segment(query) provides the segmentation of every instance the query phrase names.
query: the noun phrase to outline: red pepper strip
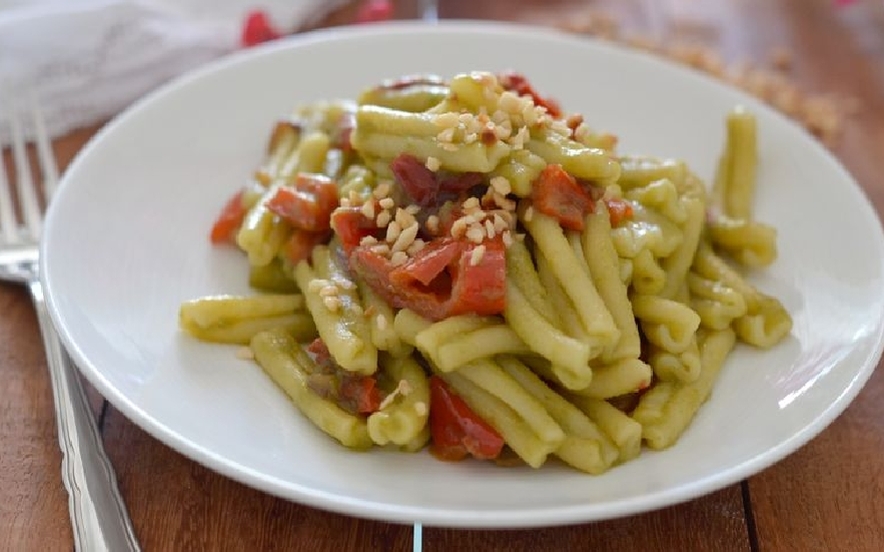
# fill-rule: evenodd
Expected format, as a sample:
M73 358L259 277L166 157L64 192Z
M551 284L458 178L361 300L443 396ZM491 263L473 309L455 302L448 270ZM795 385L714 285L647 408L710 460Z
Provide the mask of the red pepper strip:
M434 205L439 191L439 185L434 172L429 169L415 157L408 154L400 154L390 164L390 168L394 175L396 180L405 192L412 200L416 204L424 208Z
M533 100L535 105L545 107L550 115L555 118L559 118L562 114L560 106L555 100L548 98L544 98L537 93L526 77L516 72L506 72L499 76L499 80L504 89L514 92L521 96L530 96Z
M505 266L505 248L500 238L483 242L484 253L476 256L477 263L472 263L477 245L447 238L437 238L426 247L427 253L418 256L399 267L394 267L388 259L365 246L356 246L350 257L350 268L391 305L396 308L408 308L431 320L440 320L453 315L471 313L486 315L500 314L505 308L506 271ZM439 265L448 260L444 270L439 270ZM434 272L436 277L427 280Z
M407 286L415 280L424 286L429 287L436 278L451 264L460 257L463 245L452 238L440 238L432 241L401 266L393 270L390 274L390 280L395 285Z
M337 400L340 407L348 411L360 414L369 414L378 410L381 402L380 392L376 384L376 379L372 376L363 376L345 373L341 377Z
M349 255L355 247L359 245L363 237L372 235L378 238L379 230L375 221L365 216L360 207L352 206L350 207L339 207L332 213L331 220L331 226L341 242L345 253Z
M505 245L499 237L491 240L486 240L480 245L469 243L465 245L457 270L452 276L451 300L447 316L471 313L482 315L492 315L501 313L505 310L506 280L506 272ZM485 248L480 260L473 265L474 251L481 246Z
M433 172L424 165L420 160L409 154L400 154L390 163L390 167L398 183L405 192L414 203L424 208L436 206L447 199L451 199L482 183L484 178L481 173L471 172L448 175Z
M429 381L430 385L430 400L429 419L432 438L431 451L437 458L450 461L461 460L469 455L482 460L494 459L499 455L504 445L503 439L498 432L474 412L461 397L452 392L439 376L431 376Z
M531 197L535 208L542 213L557 219L562 227L572 230L582 231L584 227L584 218L586 214L593 211L594 203L588 191L583 187L559 165L553 164L547 166L533 183Z
M303 260L309 259L315 246L328 241L329 236L327 232L312 232L296 229L283 247L283 253L288 261L294 265Z
M284 186L279 188L276 193L267 203L267 209L290 222L293 227L313 232L329 230L330 224L330 218L332 213L337 205L337 188L335 183L330 179L322 175L308 174L299 174L293 187Z
M318 337L308 345L306 349L313 357L315 363L320 369L332 367L332 362L330 352L322 339Z
M243 191L239 191L230 198L223 207L210 232L210 241L214 244L233 242L237 231L241 225L243 221L247 211L243 203Z
M605 203L609 212L610 221L611 227L616 227L624 221L633 217L633 209L630 203L622 199L606 199Z

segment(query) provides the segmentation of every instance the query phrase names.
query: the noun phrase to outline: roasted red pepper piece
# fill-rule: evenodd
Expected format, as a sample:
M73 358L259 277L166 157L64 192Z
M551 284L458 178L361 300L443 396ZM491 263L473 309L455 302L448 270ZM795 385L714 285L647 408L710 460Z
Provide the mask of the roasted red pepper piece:
M210 232L210 241L215 244L233 242L237 231L241 225L247 212L243 202L243 191L239 191L230 198L223 207Z
M349 254L355 247L359 245L362 239L367 236L374 236L380 232L374 220L369 218L364 215L361 207L353 206L348 207L339 207L332 213L331 220L331 226L341 242L345 253Z
M267 208L272 212L287 220L294 228L315 232L328 230L330 226L330 217L338 203L337 192L337 187L334 181L323 175L302 173L298 175L293 186L283 186L278 189L275 194L267 203Z
M450 390L445 382L439 376L430 376L430 401L429 418L432 440L431 451L438 458L451 461L462 460L468 455L484 460L493 459L499 455L504 445L503 439L498 432L472 410L463 399Z
M500 314L505 308L506 271L505 266L505 246L499 238L483 242L484 254L473 254L478 245L449 238L437 238L414 257L399 267L394 267L387 258L365 246L356 247L350 256L350 265L353 271L395 308L408 308L431 320L440 320L453 315L471 313L482 315ZM438 270L445 260L444 270Z
M545 107L548 113L553 117L558 118L562 115L560 106L556 101L550 98L545 98L538 94L525 76L515 72L507 72L499 75L499 81L504 88L521 96L530 96L533 100L535 105Z
M376 384L376 379L372 376L363 376L352 374L343 374L338 391L338 403L343 409L360 414L369 414L378 410L381 402L380 392Z
M616 227L624 221L632 218L633 214L633 210L632 206L629 202L622 199L609 199L604 200L609 213L610 223L612 227Z
M557 219L562 227L572 230L582 231L584 227L584 216L593 210L594 204L590 193L559 165L553 164L547 166L533 183L531 197L535 209L542 213Z

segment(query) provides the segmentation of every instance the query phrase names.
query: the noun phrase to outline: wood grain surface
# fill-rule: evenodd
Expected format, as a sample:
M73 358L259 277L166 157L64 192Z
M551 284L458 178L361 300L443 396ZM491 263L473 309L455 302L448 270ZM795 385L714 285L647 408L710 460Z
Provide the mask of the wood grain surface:
M474 531L425 528L423 546L427 552L575 550L645 551L722 550L802 551L821 550L884 551L884 374L879 370L849 409L816 439L779 463L744 482L690 502L655 512L601 523L525 531ZM837 93L854 98L859 114L847 120L833 150L864 188L879 213L884 212L884 181L880 170L884 146L884 3L869 0L838 9L828 0L754 0L570 1L440 0L441 17L516 20L548 25L586 21L588 7L616 15L621 33L647 32L673 43L679 40L698 41L717 50L728 60L766 61L775 47L791 51L790 77L805 90ZM180 550L399 551L412 550L411 527L345 517L282 501L229 480L171 450L135 426L90 390L95 412L101 415L102 433L144 551ZM22 551L71 550L72 546L49 384L35 317L25 290L3 285L0 289L0 550ZM60 165L64 167L98 127L77 131L54 143ZM356 9L350 6L332 15L323 26L352 22ZM414 17L418 12L412 1L396 2L396 17Z

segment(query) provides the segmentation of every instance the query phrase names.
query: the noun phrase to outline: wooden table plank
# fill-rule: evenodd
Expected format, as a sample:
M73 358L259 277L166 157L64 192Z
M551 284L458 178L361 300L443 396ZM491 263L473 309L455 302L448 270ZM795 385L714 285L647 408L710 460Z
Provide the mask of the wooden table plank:
M69 549L72 536L67 515L67 498L60 479L61 456L56 434L53 403L42 345L38 338L37 321L27 291L22 287L3 285L0 289L0 343L0 381L3 387L0 396L0 538L0 545L9 550L35 550L39 540L64 546L55 549Z
M72 538L68 514L67 495L61 480L61 461L49 375L35 313L26 287L3 284L0 288L0 376L2 387L0 394L0 509L0 548L8 550L69 550ZM95 130L91 128L60 141L57 145L67 145L58 149L60 169L66 167L72 156ZM104 402L100 395L87 385L87 391L93 412L99 413ZM0 155L0 169L11 164L11 153L7 150ZM35 168L34 152L30 151L32 164Z
M279 550L313 552L366 551L390 552L411 550L411 527L351 518L321 511L275 498L225 478L175 452L144 432L111 407L106 417L104 429L105 446L117 471L121 491L127 503L138 536L145 550Z
M735 485L698 500L648 513L599 523L515 531L465 530L424 528L424 552L443 552L457 550L480 550L484 552L534 552L542 550L603 550L607 552L641 552L702 551L750 551L749 533L745 521L740 486Z
M884 550L884 374L880 365L866 387L847 411L819 436L799 451L771 468L751 478L749 488L759 550L795 551L828 550ZM753 32L759 36L771 35L769 21L776 21L782 39L801 55L796 58L794 75L810 86L856 95L862 107L860 116L850 122L835 152L866 191L879 213L884 212L884 183L881 179L881 154L884 150L884 2L859 3L845 11L834 14L829 2L759 2L749 3L743 16L759 22Z

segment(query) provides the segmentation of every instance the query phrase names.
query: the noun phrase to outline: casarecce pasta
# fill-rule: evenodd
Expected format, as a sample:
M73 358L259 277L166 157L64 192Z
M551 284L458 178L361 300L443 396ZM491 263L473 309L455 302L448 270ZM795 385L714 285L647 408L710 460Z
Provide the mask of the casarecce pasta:
M640 455L643 445L659 450L675 443L712 392L717 376L738 340L761 349L775 345L791 332L791 318L779 300L755 288L740 268L766 266L776 258L776 230L752 218L758 159L754 116L740 108L727 115L725 146L711 193L683 161L617 153L615 136L590 129L579 114L564 115L556 103L539 95L521 75L474 72L451 77L407 77L369 88L355 101L321 102L303 107L273 128L266 157L249 184L231 198L212 228L211 242L239 247L247 259L249 283L260 293L243 297L209 297L187 302L180 309L180 326L199 340L247 345L244 356L252 357L314 425L348 448L394 447L411 453L428 447L440 459L502 459L509 455L536 469L553 457L579 470L596 475Z

